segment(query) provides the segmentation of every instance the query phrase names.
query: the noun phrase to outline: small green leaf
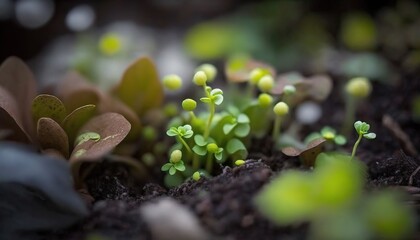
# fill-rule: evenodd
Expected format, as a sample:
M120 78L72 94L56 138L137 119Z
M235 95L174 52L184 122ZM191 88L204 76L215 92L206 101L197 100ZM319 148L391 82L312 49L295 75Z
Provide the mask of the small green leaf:
M179 135L178 130L177 132L177 128L173 127L172 127L165 133L169 136L175 136Z
M249 123L250 121L248 116L244 114L239 114L237 118L237 122L240 123Z
M172 175L174 175L176 172L176 168L173 166L171 166L169 170L169 174Z
M202 147L203 146L207 145L208 142L206 141L202 135L197 134L197 135L194 136L194 141L197 145Z
M207 153L207 148L204 146L200 146L196 145L192 148L193 152L194 152L199 155L201 156L205 156Z
M207 97L202 97L204 98L200 98L200 101L206 103L210 103L211 101L211 99Z
M223 95L217 95L215 96L214 97L214 102L216 105L220 105L223 101Z
M171 163L167 163L165 164L161 167L161 171L167 171L174 165Z
M214 154L215 158L220 161L221 159L222 161L223 155L223 149L222 151Z
M84 154L85 154L87 150L85 149L81 149L77 150L74 154L73 152L73 155L74 158L79 158L80 157Z
M177 163L173 166L177 169L177 170L183 172L181 171L185 171L186 168L183 162L181 161Z
M238 124L234 131L236 136L239 137L244 137L248 136L248 135L250 131L250 125L247 123L241 123L243 124Z
M228 124L230 123L226 124L223 126L223 133L226 135L230 133L237 125L238 124Z
M356 121L354 124L354 128L356 129L357 133L360 133L361 125L362 127L362 122L360 121Z
M317 132L312 132L314 133L310 133L304 140L304 143L305 145L310 144L308 143L316 139L322 138L322 135L321 134Z
M334 135L336 134L336 130L328 126L324 127L323 127L320 132L322 136L323 134L323 136L330 133L332 133Z
M233 154L239 151L244 150L246 151L246 147L244 145L239 139L234 138L230 140L229 141L227 144L226 149L229 154Z
M369 139L375 139L376 138L376 134L374 133L367 133L369 134L364 134L363 137Z
M347 143L347 139L342 135L338 135L334 138L334 142L338 145L345 145Z

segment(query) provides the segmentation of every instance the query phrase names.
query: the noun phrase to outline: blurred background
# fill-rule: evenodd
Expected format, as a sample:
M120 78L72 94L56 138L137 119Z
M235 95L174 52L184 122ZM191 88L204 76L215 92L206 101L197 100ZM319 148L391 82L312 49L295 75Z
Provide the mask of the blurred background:
M195 67L202 62L210 62L222 67L227 60L233 66L240 64L246 59L251 58L269 63L280 72L298 71L304 74L325 73L335 76L350 77L363 75L372 79L392 84L399 80L402 73L414 73L420 67L420 6L418 1L403 0L399 1L365 1L361 0L333 2L314 0L301 1L239 0L154 0L120 1L114 0L92 1L74 0L70 1L38 0L0 0L0 29L1 37L0 58L1 62L13 54L28 62L42 86L53 83L70 70L76 70L105 89L117 81L128 64L141 55L149 55L156 61L160 74L176 73L185 78L190 78Z

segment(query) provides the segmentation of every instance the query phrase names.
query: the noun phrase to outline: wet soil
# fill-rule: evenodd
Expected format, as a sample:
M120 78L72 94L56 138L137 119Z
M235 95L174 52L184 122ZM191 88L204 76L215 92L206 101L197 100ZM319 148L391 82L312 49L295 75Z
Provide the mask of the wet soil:
M87 181L89 191L95 200L89 217L70 228L60 232L46 233L40 234L45 239L75 240L98 234L109 239L152 239L151 232L138 210L142 205L163 196L170 196L193 212L207 231L216 239L305 239L307 228L306 224L289 227L278 227L261 215L254 206L253 198L257 192L275 176L285 169L295 168L308 169L301 165L298 159L287 157L271 148L270 139L253 141L249 157L244 166L232 168L228 167L221 167L221 174L212 178L202 178L199 182L188 181L176 188L166 189L159 183L138 184L133 180L125 167L114 163L104 163L95 168ZM420 188L420 173L410 176L420 165L420 157L407 151L406 142L395 136L392 130L383 124L384 115L392 117L414 146L416 151L420 152L420 125L411 119L411 97L420 93L420 77L408 77L396 86L391 86L375 83L373 95L359 108L358 118L371 124L373 132L377 132L377 139L371 141L363 140L356 155L368 165L368 188L379 188L393 186L411 186L411 190ZM342 101L341 92L335 91L322 105L324 116L317 125L303 128L303 134L316 130L325 125L329 125L338 128L342 119L344 103ZM354 139L349 139L349 143L343 148L350 153ZM419 202L414 201L418 213L420 208ZM420 239L420 230L412 239Z

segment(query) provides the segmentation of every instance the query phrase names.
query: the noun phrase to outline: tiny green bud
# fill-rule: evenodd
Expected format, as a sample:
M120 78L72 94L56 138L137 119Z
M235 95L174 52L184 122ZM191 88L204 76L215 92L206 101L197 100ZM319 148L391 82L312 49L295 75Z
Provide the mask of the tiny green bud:
M296 90L295 86L291 85L286 85L285 87L284 85L283 92L287 95L291 95L295 93L296 91Z
M183 109L186 111L191 111L195 110L195 109L197 105L196 101L192 99L188 99L190 98L183 100L182 105Z
M217 70L215 66L211 64L201 64L197 69L198 71L202 71L206 74L208 82L209 81L213 81L215 78L217 74Z
M197 171L193 173L193 177L192 175L193 180L198 181L200 180L201 176L200 172Z
M211 143L207 145L207 151L211 153L216 153L218 149L218 148L217 144L213 143Z
M235 163L236 166L241 166L245 164L245 161L243 160L236 160Z
M170 160L172 163L176 163L180 161L181 161L182 157L182 152L179 150L175 150L173 151L172 152L170 158Z
M287 104L283 102L280 102L276 104L273 109L274 113L279 116L283 116L287 114L289 110L289 108Z
M174 103L169 103L164 106L163 111L165 115L165 116L169 117L173 117L177 115L178 115L178 106Z
M263 93L259 95L258 100L259 105L264 108L269 106L272 102L273 100L272 96L266 93Z
M261 68L257 68L253 69L250 73L250 83L255 85L258 84L258 83L263 76L267 74L268 73Z
M204 71L197 71L194 76L193 78L193 82L197 85L200 86L204 86L206 84L207 80L207 76Z
M270 91L273 87L274 85L274 81L272 76L270 75L265 75L260 79L258 83L258 87L262 92L266 92Z
M175 90L179 89L182 85L182 80L179 76L174 74L172 74L165 76L163 79L163 84L167 89L171 90Z
M350 95L357 98L363 98L367 97L370 93L372 88L370 82L367 78L359 77L358 78L354 78L349 81L346 86L346 92Z

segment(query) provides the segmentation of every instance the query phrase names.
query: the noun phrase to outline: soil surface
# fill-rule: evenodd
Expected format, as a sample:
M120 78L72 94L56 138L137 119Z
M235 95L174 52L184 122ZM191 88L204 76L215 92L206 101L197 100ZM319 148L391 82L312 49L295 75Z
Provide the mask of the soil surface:
M95 200L89 217L64 231L43 233L38 234L44 239L77 240L98 234L109 239L152 239L151 230L137 210L146 203L155 201L163 196L171 197L195 213L203 227L216 239L304 239L308 228L307 224L284 228L274 225L257 211L253 203L253 198L260 189L284 169L297 168L305 169L296 158L287 157L271 148L270 139L264 140L254 140L249 157L244 166L232 168L221 166L221 174L212 178L202 178L199 182L188 181L176 188L166 189L159 183L150 183L140 184L135 182L125 167L114 163L104 163L95 168L87 181L89 191ZM357 156L368 165L368 188L378 188L392 186L412 186L403 188L414 197L419 196L420 180L420 173L411 176L420 165L420 158L409 149L410 141L415 151L420 152L420 125L411 119L411 97L420 92L420 77L407 76L396 86L388 86L374 82L373 93L358 110L358 118L371 124L371 130L377 134L376 140L363 140L358 149ZM324 117L317 125L303 128L302 136L325 125L339 128L342 121L344 105L340 91L336 90L322 105ZM387 121L392 119L409 138L403 139L395 134L395 126L389 127ZM350 152L355 139L349 139L348 144L344 147L345 151ZM415 199L409 204L414 204L419 214L420 204L419 199ZM420 239L419 230L413 239Z

